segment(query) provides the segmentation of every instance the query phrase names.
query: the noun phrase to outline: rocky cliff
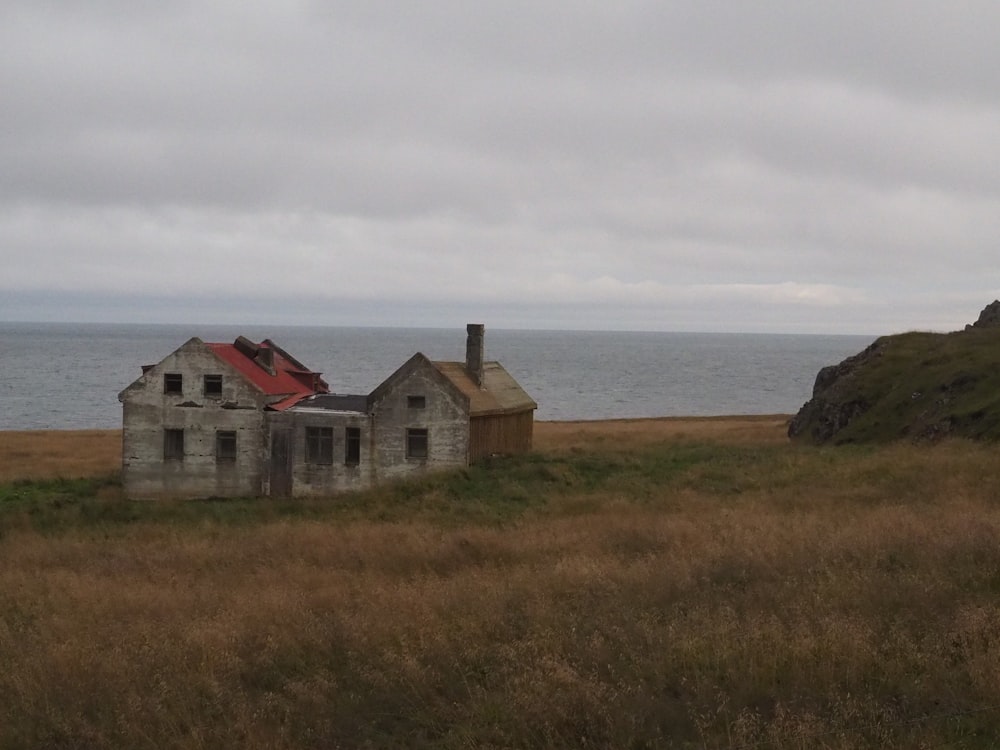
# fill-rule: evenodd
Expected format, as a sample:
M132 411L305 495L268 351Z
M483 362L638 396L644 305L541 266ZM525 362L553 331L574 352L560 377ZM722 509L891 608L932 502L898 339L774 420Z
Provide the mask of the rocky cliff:
M989 440L1000 439L1000 300L988 305L975 323L958 332L943 334L913 332L880 338L864 350L838 364L823 368L817 375L811 400L807 401L789 424L789 437L819 443L882 441L904 438L915 440L934 440L950 435Z
M966 330L973 328L982 328L1000 326L1000 300L995 300L982 310L977 321L966 326Z

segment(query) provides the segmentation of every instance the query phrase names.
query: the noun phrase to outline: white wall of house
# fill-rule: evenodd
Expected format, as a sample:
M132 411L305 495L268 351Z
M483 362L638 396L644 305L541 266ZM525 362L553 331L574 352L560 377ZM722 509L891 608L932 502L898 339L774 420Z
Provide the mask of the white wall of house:
M272 400L196 337L171 354L123 391L123 483L127 496L137 499L272 496L326 496L437 470L466 466L471 458L470 397L421 354L415 355L369 396L369 413L337 411L302 405L282 412L265 410ZM523 414L477 417L476 450L482 455L530 448L532 414L529 409ZM171 450L171 440L182 434L182 449ZM310 444L321 432L322 450Z
M432 365L428 364L414 369L399 381L373 405L373 448L375 467L379 482L435 470L467 465L469 445L469 425L468 406L457 391L443 381ZM412 455L408 448L407 430L427 430L426 456Z
M367 488L375 482L372 444L373 430L371 418L365 414L317 410L290 411L284 424L291 424L291 457L292 495L298 497L323 496L343 491ZM352 440L356 435L357 443L352 447Z
M197 340L192 340L151 369L123 392L123 483L127 496L137 499L203 497L251 496L261 494L265 449L263 394ZM170 455L165 432L179 429L183 436L183 451L178 455ZM213 384L206 393L206 376L221 377L221 391L215 394ZM180 376L180 392L172 392L177 385L176 376ZM225 455L218 455L221 444Z

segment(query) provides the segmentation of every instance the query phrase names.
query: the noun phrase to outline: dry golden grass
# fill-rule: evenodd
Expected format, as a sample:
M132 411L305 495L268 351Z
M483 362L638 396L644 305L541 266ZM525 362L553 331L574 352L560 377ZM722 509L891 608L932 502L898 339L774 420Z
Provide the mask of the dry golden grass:
M593 421L536 422L534 434L534 448L542 453L569 450L614 448L619 449L635 448L666 440L704 440L728 444L774 444L787 442L788 414L751 416L689 417L634 419Z
M69 478L105 476L121 470L121 432L117 430L83 430L79 431L0 431L0 483L26 479Z
M0 747L317 748L353 747L838 748L995 748L1000 728L1000 469L993 447L966 443L826 449L786 445L781 417L752 420L662 420L600 425L539 424L539 445L551 458L488 470L514 479L497 494L542 487L540 503L499 524L415 518L382 522L376 494L369 516L311 518L178 524L151 519L53 530L14 525L0 537ZM459 485L428 485L428 502Z
M619 504L582 517L549 519L506 530L475 528L445 530L424 524L355 523L343 527L305 521L223 531L210 528L179 534L168 527L143 527L116 539L13 537L3 544L0 574L3 710L9 711L0 739L4 747L353 747L369 741L375 746L502 747L654 747L658 746L907 747L955 739L935 714L1000 704L1000 605L995 596L999 510L965 500L929 508L852 509L835 520L828 505L790 516L757 497L728 510L703 505L678 515Z

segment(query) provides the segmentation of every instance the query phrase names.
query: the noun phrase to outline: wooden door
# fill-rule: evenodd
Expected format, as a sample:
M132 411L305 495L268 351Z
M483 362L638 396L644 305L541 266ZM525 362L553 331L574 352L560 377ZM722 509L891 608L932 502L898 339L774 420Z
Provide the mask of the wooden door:
M292 485L292 449L291 430L287 428L273 428L271 432L270 481L270 497L291 497Z

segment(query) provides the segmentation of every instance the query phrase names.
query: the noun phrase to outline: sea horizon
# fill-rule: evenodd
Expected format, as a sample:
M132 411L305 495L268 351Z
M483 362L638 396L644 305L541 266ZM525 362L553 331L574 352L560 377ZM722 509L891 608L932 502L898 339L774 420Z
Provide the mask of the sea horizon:
M818 370L862 350L874 337L846 334L606 331L492 328L486 325L486 359L500 361L540 405L535 417L542 422L795 413L809 397ZM70 429L111 429L120 426L121 408L116 395L141 374L141 366L158 362L194 335L208 341L231 341L241 334L258 341L269 337L310 368L323 373L335 393L368 394L418 350L435 360L464 360L465 328L358 326L330 326L145 323L76 323L9 321L0 323L0 351L5 352L0 377L0 430Z
M393 325L377 323L306 323L250 320L240 321L203 321L194 323L153 321L89 320L74 321L26 319L0 319L0 326L10 325L67 326L120 326L170 328L231 328L235 326L244 326L256 328L273 327L277 329L297 328L306 329L330 329L423 330L441 331L464 330L467 323L483 323L488 330L515 332L563 333L646 333L712 335L810 336L877 337L899 333L904 331L862 332L835 332L795 330L751 330L700 328L633 328L555 327L491 326L488 320L475 319L463 320L455 325L442 324L434 325ZM949 331L933 329L915 328L909 330L945 333Z

